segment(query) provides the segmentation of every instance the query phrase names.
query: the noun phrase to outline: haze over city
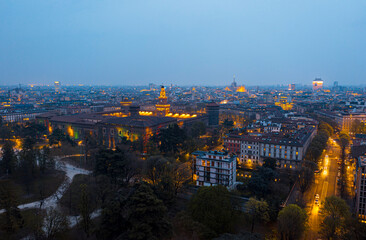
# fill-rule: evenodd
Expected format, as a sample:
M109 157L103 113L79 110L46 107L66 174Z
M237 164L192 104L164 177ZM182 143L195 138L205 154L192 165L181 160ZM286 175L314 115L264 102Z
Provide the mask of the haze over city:
M20 240L275 240L366 239L366 1L322 1L255 0L225 1L209 0L163 1L138 0L122 1L72 0L0 1L0 239Z
M0 85L31 84L51 84L55 81L60 81L64 84L113 85L146 85L150 83L170 85L224 85L231 81L234 73L238 83L247 85L308 84L316 77L322 78L329 85L336 81L343 85L359 85L365 83L366 75L366 44L366 1L230 1L111 1L36 1L0 1Z

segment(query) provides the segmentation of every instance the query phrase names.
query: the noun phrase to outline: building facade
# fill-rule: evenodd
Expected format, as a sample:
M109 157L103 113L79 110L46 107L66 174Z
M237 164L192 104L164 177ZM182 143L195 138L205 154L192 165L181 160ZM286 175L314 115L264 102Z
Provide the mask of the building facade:
M194 177L197 186L212 186L223 185L230 189L233 188L236 181L236 156L230 154L226 152L210 151L206 152L202 151L197 151L192 154L193 156L194 173Z
M356 167L356 179L355 177L356 183L356 214L360 220L364 223L366 223L366 154L363 154L365 155L359 157L358 160Z

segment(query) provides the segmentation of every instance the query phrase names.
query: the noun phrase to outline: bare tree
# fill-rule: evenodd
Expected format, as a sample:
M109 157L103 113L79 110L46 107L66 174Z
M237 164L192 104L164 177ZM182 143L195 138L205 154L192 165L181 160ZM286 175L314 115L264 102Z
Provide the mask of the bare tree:
M45 217L44 222L43 228L46 239L55 239L56 236L66 233L68 229L69 225L69 224L68 220L66 216L56 209L51 207L52 208L47 209L47 213Z

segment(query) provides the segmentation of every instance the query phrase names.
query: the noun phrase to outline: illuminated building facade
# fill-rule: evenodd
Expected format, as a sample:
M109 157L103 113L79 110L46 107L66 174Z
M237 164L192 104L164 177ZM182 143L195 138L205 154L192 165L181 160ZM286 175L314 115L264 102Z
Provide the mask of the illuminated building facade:
M214 186L221 185L225 186L230 189L232 189L236 181L236 156L230 154L226 152L210 151L206 152L202 151L197 151L192 153L193 157L193 163L195 171L194 174L194 178L197 186Z
M355 182L356 187L356 216L364 223L366 223L366 154L363 154L365 155L359 157L356 166L356 179L355 177L356 183Z
M295 84L289 84L288 89L290 91L294 91L295 89Z
M315 91L322 90L323 88L323 80L319 79L321 78L315 78L317 79L313 80L312 86L313 84L313 91Z
M166 92L164 86L161 86L160 96L159 96L158 100L158 104L156 104L156 111L158 116L164 116L168 114L170 110L170 104L167 103L167 99Z
M298 129L290 131L282 128L279 133L277 130L264 132L264 127L263 131L252 133L248 129L248 132L244 134L232 133L228 134L224 139L224 148L228 150L229 153L237 154L241 163L246 164L257 164L262 165L265 159L270 158L276 159L278 167L285 168L296 168L301 166L301 161L304 159L306 151L311 141L316 133L316 126L312 125L300 126L300 123Z
M278 95L277 101L275 103L276 106L280 106L283 110L288 111L288 110L292 110L293 106L293 104L289 98L288 96L280 95L279 97Z

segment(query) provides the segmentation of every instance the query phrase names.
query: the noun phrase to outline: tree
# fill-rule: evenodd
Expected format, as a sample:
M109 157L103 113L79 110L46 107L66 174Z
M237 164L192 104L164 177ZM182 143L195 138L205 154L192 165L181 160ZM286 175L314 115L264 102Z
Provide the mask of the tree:
M269 221L269 208L267 202L263 200L258 200L254 198L250 198L248 202L245 205L245 210L248 215L251 219L251 233L253 233L255 223L261 221L261 222L265 222Z
M202 122L196 122L192 125L191 129L190 134L193 138L197 138L202 135L206 134L206 124Z
M299 239L302 235L305 229L306 229L307 221L307 216L306 211L295 204L290 204L279 212L278 219L278 231L281 237L281 239L288 240L292 240Z
M269 193L269 189L268 187L270 183L271 182L276 178L277 174L273 169L265 167L258 167L256 171L254 172L253 172L252 176L249 181L248 186L248 187L255 195L255 196L263 198L264 197Z
M33 138L28 137L24 139L22 146L22 150L20 153L20 170L21 178L27 189L27 193L29 194L30 188L30 184L34 179L36 176L38 168L36 160L36 149L35 151L34 146L35 142Z
M318 126L319 131L322 130L327 132L328 136L331 136L333 134L334 130L329 124L323 121L320 121L319 128Z
M127 204L128 208L128 235L130 239L162 239L169 238L171 234L171 225L168 219L167 214L167 210L162 201L157 198L150 186L146 183L142 182L143 183L138 184L136 189L129 199Z
M127 221L126 217L127 213L127 209L125 208L127 201L127 197L125 193L118 191L108 202L103 208L101 216L101 221L99 229L97 232L98 239L114 239L124 233L127 229Z
M65 234L67 232L69 224L67 217L59 211L51 207L51 208L47 209L47 212L45 217L44 222L43 228L46 240L47 239L54 239L61 235Z
M142 162L133 155L125 150L118 148L116 150L104 149L99 150L96 156L96 162L94 171L95 175L105 175L109 177L114 184L119 183L126 185L130 182L130 180L134 177L140 172Z
M6 141L2 149L2 161L0 162L0 166L1 172L6 174L10 174L14 173L17 163L17 159L15 153L13 149L12 143L10 141Z
M300 171L299 177L298 179L301 193L304 193L310 186L313 180L314 174L313 170L311 168L307 167L302 167Z
M90 202L86 184L82 184L80 185L81 191L80 202L79 207L81 215L81 226L84 231L87 235L88 238L89 236L92 222L91 221L90 212L91 214L90 205L89 201Z
M14 232L18 229L23 227L24 223L24 221L17 206L18 205L17 201L17 197L14 191L15 188L11 182L7 181L1 181L0 184L0 209L4 209L5 211L5 224L1 224L1 228L8 234L10 234Z
M159 144L159 148L161 152L166 154L170 153L175 154L181 150L187 137L184 130L180 128L177 124L174 124L165 129L161 129L159 134L157 135L156 140Z
M351 132L354 134L366 134L366 123L364 122L362 122L356 119L356 120L353 121L351 127Z
M277 166L276 161L276 159L271 158L267 158L263 160L265 161L264 162L263 167L269 168L273 170L275 170Z
M344 197L345 197L346 193L345 186L345 179L346 175L345 170L346 150L346 149L349 144L350 138L348 134L343 132L342 131L339 135L340 144L341 150L341 190L340 188L341 196Z
M144 174L145 176L149 181L152 185L156 185L159 182L163 175L167 175L167 173L169 170L169 164L170 164L169 160L163 157L159 156L155 156L148 158L144 163Z
M327 239L333 239L341 234L340 230L345 226L345 221L350 215L350 210L347 204L344 200L340 198L335 196L331 196L326 198L324 203L321 209L322 211L323 221L322 221L320 233Z
M191 169L188 162L184 163L176 162L172 165L172 172L171 170L172 176L172 178L174 186L175 196L183 186L184 183L191 179L192 174Z
M43 174L47 171L45 170L53 170L55 167L55 162L51 155L50 154L50 148L46 146L44 146L39 153L38 161L39 163L40 172Z
M220 186L206 187L200 187L197 192L192 198L190 202L188 207L190 214L194 220L199 222L205 225L218 234L231 231L237 215L236 214L235 209L231 201L230 197L229 192L226 187L219 185Z

